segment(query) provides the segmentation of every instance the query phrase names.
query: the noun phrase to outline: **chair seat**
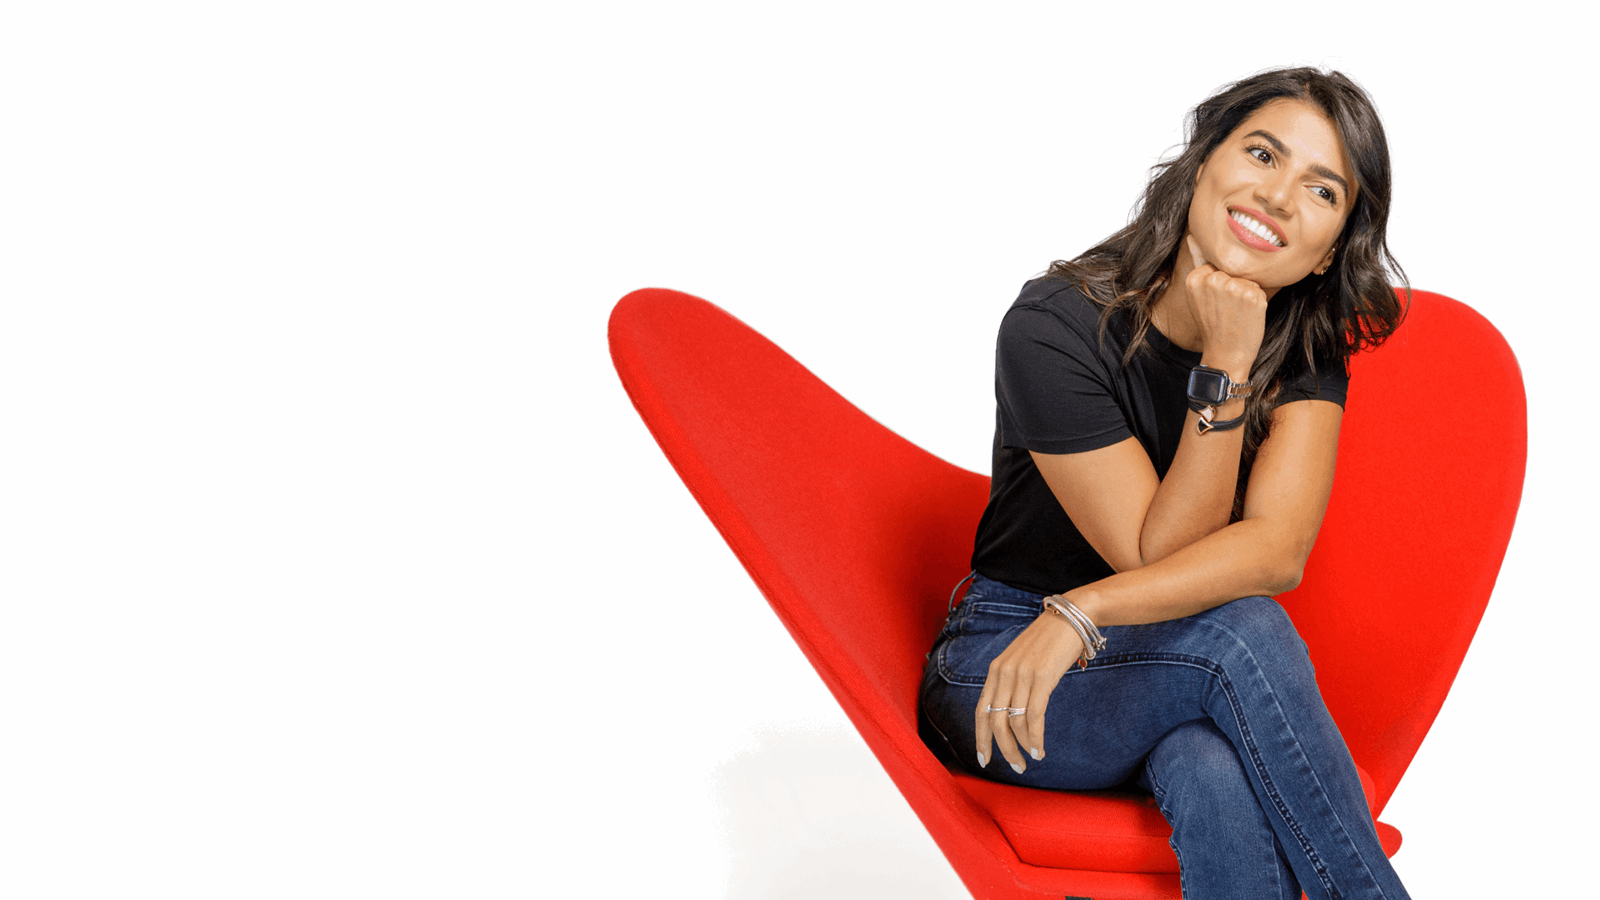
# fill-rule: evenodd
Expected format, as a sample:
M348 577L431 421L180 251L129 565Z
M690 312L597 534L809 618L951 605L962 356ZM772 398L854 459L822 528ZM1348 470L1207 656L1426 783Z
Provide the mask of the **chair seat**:
M1169 843L1172 832L1151 795L1140 792L1109 791L1069 792L1018 787L981 779L964 772L951 771L956 782L996 823L1022 862L1042 867L1088 871L1146 873L1177 873L1180 865ZM1400 834L1394 827L1379 823L1379 834L1386 853L1391 855L1399 848ZM1370 810L1376 803L1375 785L1367 771L1356 766Z

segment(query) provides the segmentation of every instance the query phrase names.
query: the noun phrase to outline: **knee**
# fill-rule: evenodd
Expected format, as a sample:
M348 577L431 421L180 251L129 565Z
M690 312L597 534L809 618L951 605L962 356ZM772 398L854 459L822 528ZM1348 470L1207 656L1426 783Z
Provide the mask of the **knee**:
M1232 743L1208 719L1181 726L1162 740L1147 762L1150 786L1157 796L1162 812L1174 829L1176 840L1182 844L1195 837L1208 838L1242 829L1247 832L1261 823L1262 811L1245 765Z
M1241 797L1252 805L1255 801L1248 776L1237 749L1210 720L1198 720L1179 726L1162 739L1148 760L1153 780L1168 799L1199 815L1234 804Z
M1276 655L1287 651L1303 657L1307 648L1284 609L1273 598L1257 596L1238 599L1217 608L1217 621L1241 647L1256 654Z
M1213 623L1220 627L1222 644L1216 651L1215 661L1233 684L1260 683L1272 691L1309 701L1309 694L1319 694L1314 667L1306 644L1281 606L1269 597L1251 597L1234 601L1218 608L1222 615Z

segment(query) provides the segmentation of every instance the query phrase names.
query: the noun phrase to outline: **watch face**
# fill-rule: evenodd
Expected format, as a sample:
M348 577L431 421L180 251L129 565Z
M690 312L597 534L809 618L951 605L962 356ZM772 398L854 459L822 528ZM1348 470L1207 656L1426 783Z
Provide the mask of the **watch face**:
M1188 395L1191 400L1206 405L1217 405L1225 401L1227 396L1228 376L1222 371L1205 367L1197 367L1191 371L1188 384Z

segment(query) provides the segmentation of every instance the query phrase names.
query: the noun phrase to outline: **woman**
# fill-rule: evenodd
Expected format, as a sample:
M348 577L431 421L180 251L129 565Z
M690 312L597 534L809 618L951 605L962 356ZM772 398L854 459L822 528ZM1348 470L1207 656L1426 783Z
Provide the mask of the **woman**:
M1183 153L1158 167L1131 224L1088 252L1027 285L1002 322L997 351L997 415L991 499L978 528L971 584L930 655L920 703L929 744L980 776L1015 784L1069 790L1138 783L1153 793L1172 826L1185 898L1407 897L1379 844L1349 752L1321 700L1304 644L1271 596L1295 587L1316 536L1331 489L1350 355L1389 336L1403 314L1386 272L1399 273L1384 240L1391 184L1387 146L1377 114L1361 89L1339 73L1285 68L1232 84L1194 109Z

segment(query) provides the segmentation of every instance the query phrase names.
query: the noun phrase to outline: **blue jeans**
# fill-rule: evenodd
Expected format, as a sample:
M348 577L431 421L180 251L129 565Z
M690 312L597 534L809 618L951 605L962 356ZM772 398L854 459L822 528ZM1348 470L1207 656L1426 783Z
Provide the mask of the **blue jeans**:
M1041 612L1041 595L1020 591L979 575L951 614L930 656L920 695L924 733L935 751L970 772L995 781L1051 789L1084 790L1139 784L1152 792L1171 825L1185 898L1297 898L1302 888L1310 898L1408 898L1379 842L1351 756L1320 696L1306 648L1281 607L1269 597L1243 598L1191 617L1153 624L1101 628L1108 644L1087 669L1071 668L1050 696L1043 761L1030 761L1019 776L992 748L988 768L978 768L973 717L990 662Z

